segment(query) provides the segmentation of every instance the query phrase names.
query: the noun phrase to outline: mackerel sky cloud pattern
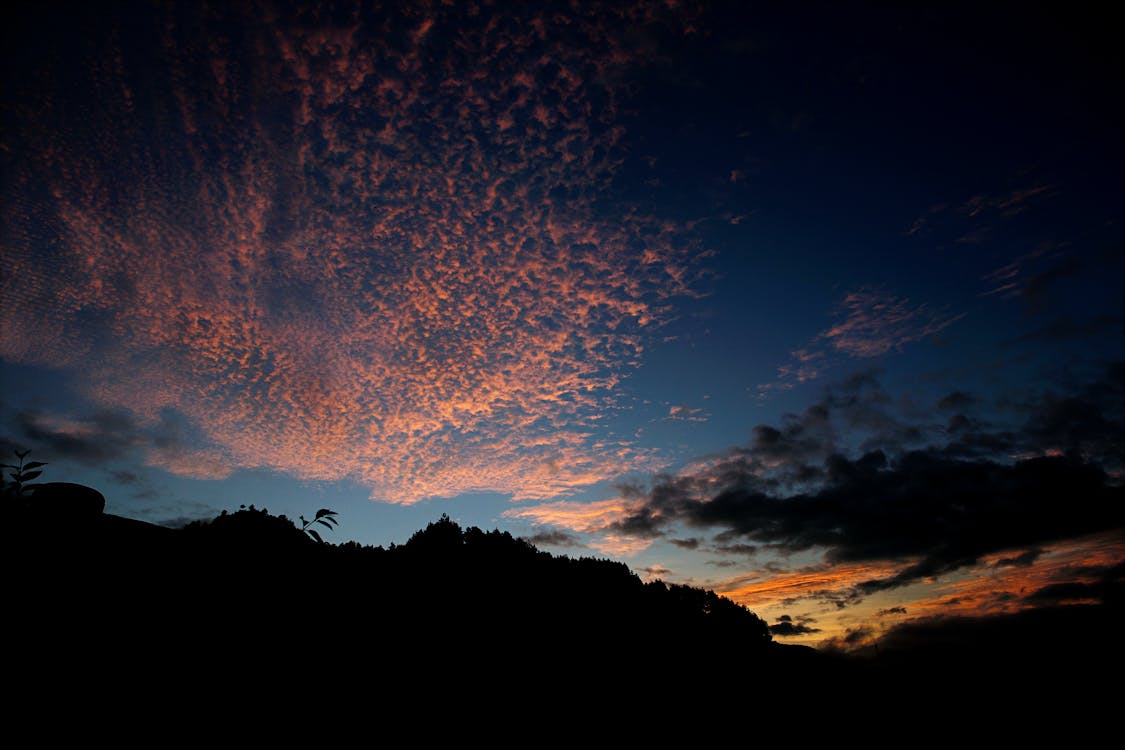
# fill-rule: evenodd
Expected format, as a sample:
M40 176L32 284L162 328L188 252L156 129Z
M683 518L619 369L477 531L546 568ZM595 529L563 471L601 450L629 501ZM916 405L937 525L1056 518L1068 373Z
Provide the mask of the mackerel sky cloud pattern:
M635 10L478 14L475 5L414 3L385 16L302 12L298 18L230 19L253 9L151 11L136 20L147 32L127 36L108 22L87 30L87 69L37 68L38 79L16 82L23 106L5 137L6 159L5 312L0 354L17 363L83 368L87 393L102 408L126 408L150 424L168 411L184 415L199 432L201 449L218 465L272 468L317 480L349 476L372 488L373 497L401 503L475 490L500 491L521 499L547 499L645 465L646 456L598 424L618 399L615 390L678 294L690 293L691 274L678 228L608 198L619 160L618 87L635 60L623 33L640 19ZM148 460L176 472L179 462L154 454ZM35 126L40 117L57 125L49 136ZM31 329L40 335L33 349L19 333Z

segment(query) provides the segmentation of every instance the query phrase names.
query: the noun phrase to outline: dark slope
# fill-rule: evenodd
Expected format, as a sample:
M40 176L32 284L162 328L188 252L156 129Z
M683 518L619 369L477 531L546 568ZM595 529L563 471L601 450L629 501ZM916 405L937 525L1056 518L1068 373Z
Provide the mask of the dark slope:
M642 581L620 562L551 556L504 532L462 528L445 517L391 549L315 543L286 519L244 510L176 531L110 515L55 526L49 538L9 532L4 545L7 675L28 697L173 707L191 712L241 704L280 706L326 702L410 723L419 704L464 721L502 722L549 744L585 744L586 733L602 726L664 740L664 726L703 732L705 727L770 725L771 731L804 732L809 721L822 732L840 721L876 721L885 728L941 719L947 725L1007 726L996 713L996 701L1016 702L1053 726L1080 716L1085 727L1106 719L1105 693L1082 692L1081 675L1120 675L1120 648L1066 646L1065 634L993 621L986 641L973 636L942 644L940 634L904 632L867 657L849 658L773 643L761 618L709 591ZM420 727L439 736L455 729L439 721ZM1019 622L1039 626L1059 622L1029 615Z
M41 672L41 662L123 672L164 684L170 676L221 675L261 687L337 680L346 675L396 675L397 685L433 686L462 691L498 675L517 675L533 691L515 691L520 700L541 692L665 690L688 674L692 691L713 689L716 669L746 676L779 669L792 651L771 642L766 624L750 611L710 592L684 586L644 583L621 562L551 556L504 532L463 529L445 517L415 534L406 544L389 548L315 543L286 519L255 511L242 511L176 531L109 515L61 526L46 539L10 534L4 561L8 571L18 571L9 588L9 600L21 614L11 637L26 646L16 666ZM809 655L799 654L793 663L806 664Z

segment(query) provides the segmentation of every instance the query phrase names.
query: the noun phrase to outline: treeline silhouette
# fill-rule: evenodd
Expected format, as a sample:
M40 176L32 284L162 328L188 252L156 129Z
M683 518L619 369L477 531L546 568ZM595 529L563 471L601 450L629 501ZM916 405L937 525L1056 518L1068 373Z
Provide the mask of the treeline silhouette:
M554 556L506 532L461 526L444 515L397 546L318 543L292 521L252 507L176 530L107 514L62 514L40 527L33 503L10 509L4 545L7 675L23 696L55 695L61 686L78 701L105 694L107 679L142 701L246 700L292 701L296 697L366 702L408 711L419 701L461 714L501 708L525 725L559 721L559 706L581 707L559 729L588 727L612 708L614 722L649 716L643 733L659 738L661 723L690 724L698 716L751 714L762 720L814 710L817 716L844 717L874 704L902 711L972 695L970 704L957 703L960 716L986 710L982 696L1000 691L1056 709L1098 703L1084 694L1057 692L1057 675L1098 663L1099 646L1059 651L1060 634L1038 624L1013 650L998 621L992 641L962 639L955 647L933 648L938 636L918 633L923 642L861 659L775 643L764 620L743 607L704 589L642 580L622 563L586 557Z
M625 564L604 559L552 555L507 532L463 528L446 515L390 548L316 542L287 518L251 507L176 530L105 514L36 529L28 520L9 533L4 564L10 573L8 599L17 613L10 638L24 645L14 663L33 675L53 666L99 675L109 670L163 683L170 671L194 681L224 674L259 685L332 682L348 675L394 675L397 684L470 691L488 676L517 676L541 691L615 690L667 682L669 674L704 674L715 667L761 673L810 658L810 651L773 643L766 622L745 608L702 588L640 580Z

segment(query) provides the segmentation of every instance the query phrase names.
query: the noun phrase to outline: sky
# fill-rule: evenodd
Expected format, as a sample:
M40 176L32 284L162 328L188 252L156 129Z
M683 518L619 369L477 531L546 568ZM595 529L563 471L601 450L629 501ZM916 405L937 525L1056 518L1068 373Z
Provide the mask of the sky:
M932 617L1004 615L1038 607L1099 602L1120 588L1125 552L1125 271L1120 44L1094 11L1013 3L965 4L642 2L420 2L16 4L3 11L0 450L30 449L49 480L87 483L105 494L109 513L175 526L250 504L294 518L332 507L341 523L328 540L388 546L446 513L463 524L507 530L552 553L623 560L645 579L706 586L752 608L784 643L851 646Z

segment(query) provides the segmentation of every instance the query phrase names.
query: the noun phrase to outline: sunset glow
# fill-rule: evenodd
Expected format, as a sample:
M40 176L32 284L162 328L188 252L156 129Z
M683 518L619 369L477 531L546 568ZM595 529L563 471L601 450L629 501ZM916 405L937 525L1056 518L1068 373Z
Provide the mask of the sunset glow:
M292 519L328 506L339 512L338 541L389 547L444 513L466 526L506 530L554 554L620 559L642 578L709 588L762 615L778 642L856 650L909 625L1120 603L1125 556L1125 318L1120 47L1089 19L1033 10L819 6L814 10L704 2L262 2L246 3L141 2L101 7L21 6L7 21L1 137L0 450L48 462L44 478L99 487L108 513L175 527L253 502Z

